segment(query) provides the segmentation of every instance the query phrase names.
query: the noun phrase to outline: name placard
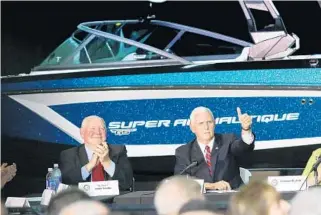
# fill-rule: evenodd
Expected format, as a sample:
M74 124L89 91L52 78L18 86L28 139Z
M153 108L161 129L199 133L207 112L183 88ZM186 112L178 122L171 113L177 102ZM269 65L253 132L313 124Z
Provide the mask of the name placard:
M206 190L204 184L204 179L194 179L194 181L198 182L201 187L201 193L206 193Z
M9 207L7 208L14 207L30 207L30 205L27 199L28 198L16 197L8 197L5 203L5 207Z
M82 182L78 184L78 188L82 190L88 194L90 196L108 196L119 195L119 184L118 180L111 180L107 181L91 182Z
M271 185L276 188L277 191L299 191L301 187L301 190L306 190L307 188L307 182L305 182L304 183L305 177L303 176L299 176L295 175L297 176L270 176L267 178L267 182Z
M59 185L57 189L57 193L59 193L69 188L70 186L66 184L60 183L59 184Z
M41 204L42 205L46 205L48 206L51 199L56 193L55 191L49 189L45 189L42 194L41 201L40 205Z

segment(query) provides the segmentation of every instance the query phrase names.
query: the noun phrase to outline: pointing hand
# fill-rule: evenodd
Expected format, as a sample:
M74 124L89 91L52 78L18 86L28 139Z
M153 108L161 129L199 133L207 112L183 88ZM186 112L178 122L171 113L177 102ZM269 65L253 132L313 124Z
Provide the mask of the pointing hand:
M238 106L237 108L237 112L239 120L241 124L243 130L249 130L251 128L252 122L252 117L247 114L248 113L243 114L242 115L241 110Z

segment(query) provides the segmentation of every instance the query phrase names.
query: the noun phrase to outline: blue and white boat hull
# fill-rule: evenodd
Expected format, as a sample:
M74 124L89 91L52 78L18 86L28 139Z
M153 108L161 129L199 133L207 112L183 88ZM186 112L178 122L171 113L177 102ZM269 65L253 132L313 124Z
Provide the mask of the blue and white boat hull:
M190 141L194 137L189 128L189 114L196 106L207 106L213 111L216 119L216 132L228 132L240 133L240 127L237 117L236 108L240 107L242 111L253 116L253 129L257 138L255 150L260 150L313 145L321 145L321 92L320 88L321 72L320 68L302 68L300 69L263 69L231 71L205 71L169 72L150 74L140 73L136 74L84 77L74 77L62 79L43 79L39 76L34 80L23 80L3 83L2 113L5 124L2 129L2 135L58 144L78 145L82 143L79 130L82 119L89 115L99 115L105 119L108 133L108 142L112 144L126 144L129 157L172 156L177 147Z

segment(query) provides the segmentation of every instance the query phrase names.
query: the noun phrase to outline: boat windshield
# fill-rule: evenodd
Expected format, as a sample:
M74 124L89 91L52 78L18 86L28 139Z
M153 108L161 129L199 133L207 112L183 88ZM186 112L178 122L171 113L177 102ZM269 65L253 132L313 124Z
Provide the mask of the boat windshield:
M217 33L180 24L156 20L145 21L139 20L121 20L119 21L102 21L81 23L76 31L47 57L35 70L50 66L63 66L92 65L118 64L122 65L134 63L148 63L164 61L173 62L180 64L192 64L198 61L213 59L235 59L240 56L244 48L252 45L251 43Z
M151 25L140 23L128 23L126 24L118 22L120 23L102 24L95 27L95 30L100 33L108 33L116 36L121 39L128 39L135 42L152 47L153 49L143 48L136 44L131 44L126 41L107 37L102 34L89 33L79 29L73 33L71 37L66 40L49 55L41 64L41 66L52 65L88 64L101 63L106 63L124 61L152 60L159 59L167 59L170 57L158 53L154 50L163 50L177 34L179 30L161 26Z

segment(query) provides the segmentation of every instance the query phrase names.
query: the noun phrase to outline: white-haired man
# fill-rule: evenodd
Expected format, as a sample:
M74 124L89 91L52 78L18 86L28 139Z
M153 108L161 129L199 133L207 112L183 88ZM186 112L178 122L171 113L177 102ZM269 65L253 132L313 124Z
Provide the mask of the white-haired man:
M222 134L214 133L215 123L213 113L207 107L197 107L192 112L190 116L190 129L195 134L196 138L189 143L179 147L176 150L176 162L174 170L174 174L180 174L187 166L196 161L199 164L189 169L186 173L192 176L199 178L204 179L206 189L226 190L232 189L236 189L244 183L240 177L239 166L236 158L246 153L254 150L254 143L255 137L251 130L252 118L247 114L242 114L240 108L237 108L238 117L241 124L241 139L238 139L235 134Z
M158 215L178 215L181 207L191 200L195 199L199 199L203 200L205 199L202 192L200 184L191 178L187 178L184 176L173 176L163 180L157 188L155 193L154 200L154 204Z
M110 209L102 203L98 201L92 200L79 200L81 201L77 201L67 206L62 208L60 213L58 214L61 215L106 215L110 214Z
M60 165L62 173L62 183L76 185L80 182L93 181L118 180L120 190L127 190L131 187L133 174L132 168L127 156L127 151L125 145L121 145L107 144L106 140L107 136L106 128L104 120L97 116L88 116L83 121L80 129L80 133L85 143L79 146L71 148L61 152L60 159Z

